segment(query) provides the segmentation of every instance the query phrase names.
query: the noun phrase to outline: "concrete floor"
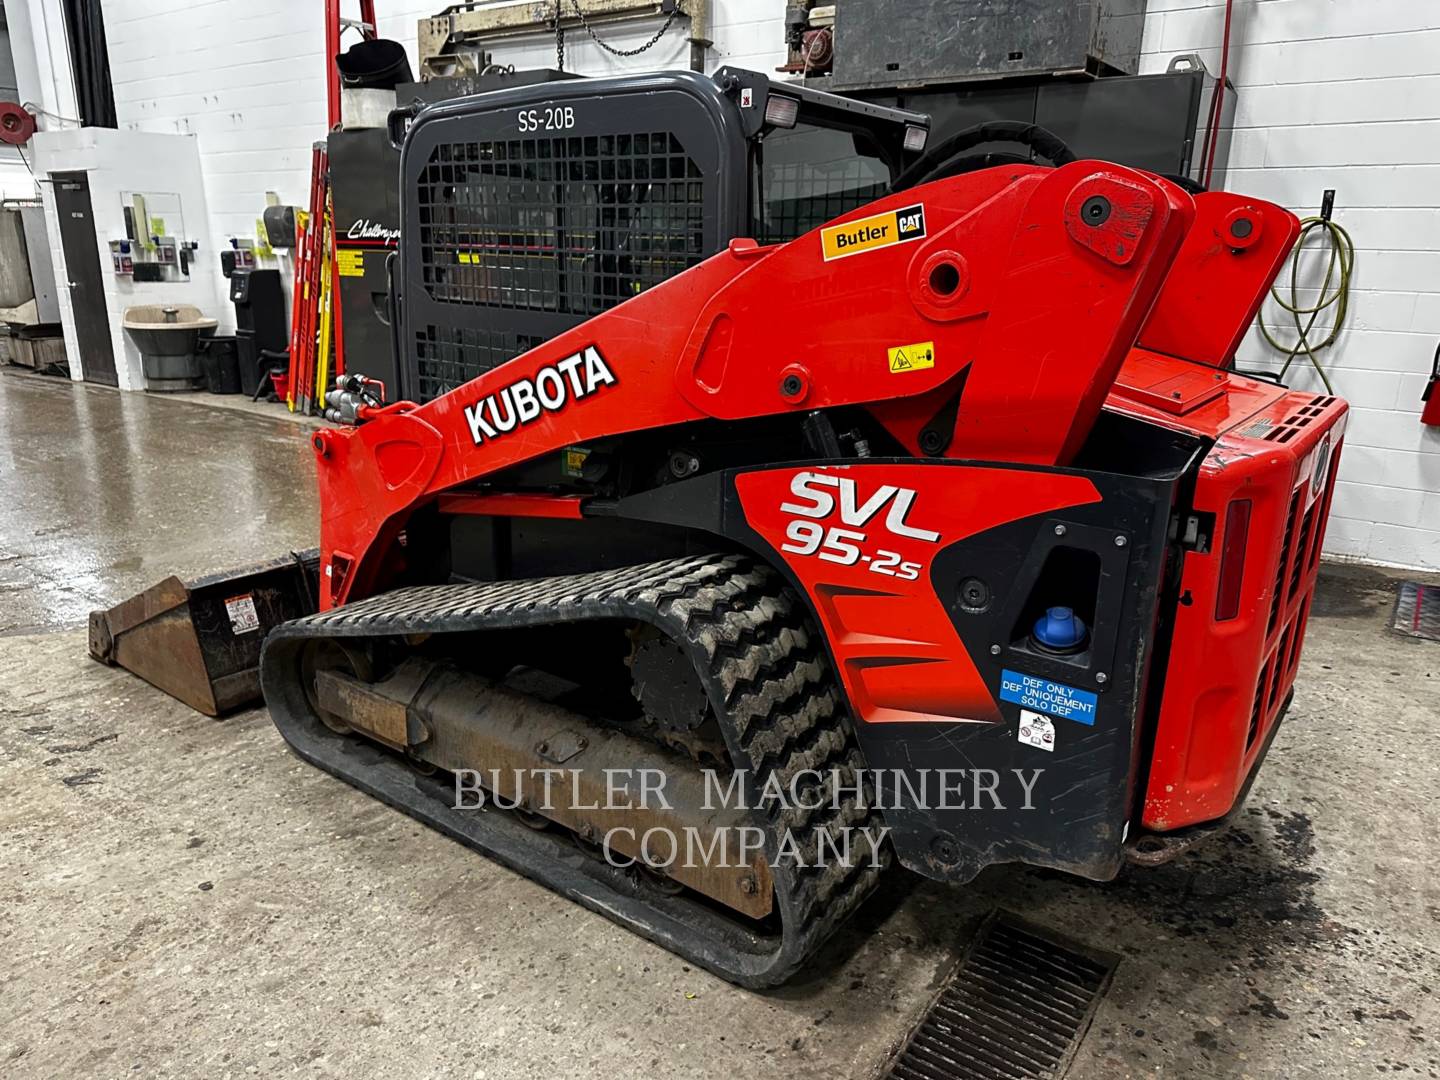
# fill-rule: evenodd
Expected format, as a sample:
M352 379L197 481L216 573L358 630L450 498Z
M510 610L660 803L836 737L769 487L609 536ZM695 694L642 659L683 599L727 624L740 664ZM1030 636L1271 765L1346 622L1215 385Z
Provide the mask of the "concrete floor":
M768 995L741 992L414 823L292 757L260 710L213 722L85 655L84 615L174 571L185 574L313 542L315 526L305 432L289 421L0 373L0 958L0 1074L6 1077L250 1075L532 1077L873 1077L986 913L997 904L1123 957L1114 982L1070 1075L1085 1080L1134 1076L1269 1078L1440 1075L1440 886L1436 886L1440 645L1397 638L1385 630L1394 584L1375 571L1327 568L1293 708L1237 830L1173 864L1097 886L1049 873L1004 867L959 890L896 875L798 982Z

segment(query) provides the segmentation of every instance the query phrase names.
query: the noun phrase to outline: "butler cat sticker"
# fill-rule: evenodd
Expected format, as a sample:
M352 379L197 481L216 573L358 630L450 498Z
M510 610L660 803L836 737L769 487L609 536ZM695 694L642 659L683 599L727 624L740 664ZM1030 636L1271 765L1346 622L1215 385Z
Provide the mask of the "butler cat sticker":
M824 260L829 261L923 238L926 234L924 204L916 204L902 209L879 214L822 229L822 249Z

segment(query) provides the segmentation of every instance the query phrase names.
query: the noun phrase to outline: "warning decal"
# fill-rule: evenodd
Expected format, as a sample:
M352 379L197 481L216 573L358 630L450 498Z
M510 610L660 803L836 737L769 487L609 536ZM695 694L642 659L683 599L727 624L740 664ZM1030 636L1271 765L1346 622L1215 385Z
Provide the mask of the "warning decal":
M337 252L337 267L339 275L343 277L364 277L364 254L363 250L351 248L339 248Z
M924 342L887 349L889 373L899 373L933 368L935 364L935 351L933 342Z
M1020 712L1020 722L1017 735L1021 743L1050 752L1054 752L1055 736L1054 724L1049 717L1023 708Z
M563 471L568 477L583 478L584 468L591 452L588 448L580 447L567 447L563 455Z
M1091 726L1095 724L1099 697L1094 693L1035 676L1004 669L1001 676L1000 699L1021 705L1023 709L1042 710L1046 713Z
M252 593L225 600L225 605L232 631L236 635L258 630L260 625Z
M825 228L821 232L823 259L829 261L922 238L926 235L924 204L916 204L899 210L887 212Z

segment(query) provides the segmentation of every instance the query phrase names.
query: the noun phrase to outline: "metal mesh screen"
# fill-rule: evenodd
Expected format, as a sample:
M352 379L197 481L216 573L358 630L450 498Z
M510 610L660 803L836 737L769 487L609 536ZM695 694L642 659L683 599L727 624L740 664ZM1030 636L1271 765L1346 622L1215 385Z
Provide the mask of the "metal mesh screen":
M889 193L890 169L849 132L798 125L794 130L772 132L764 144L761 180L763 198L760 242L766 243L787 242L844 214Z
M430 325L416 333L416 348L418 383L418 396L421 401L430 401L495 367L543 343L544 337L519 334L513 332L440 327Z
M435 147L419 180L417 195L423 283L431 298L444 303L591 316L696 264L704 257L704 182L699 168L672 133L656 132L446 143Z

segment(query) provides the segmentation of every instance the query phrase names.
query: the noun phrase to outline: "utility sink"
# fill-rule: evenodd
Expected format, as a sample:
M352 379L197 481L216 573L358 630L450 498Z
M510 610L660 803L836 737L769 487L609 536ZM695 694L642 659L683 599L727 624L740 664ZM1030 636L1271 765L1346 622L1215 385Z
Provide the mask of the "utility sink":
M141 354L147 390L161 392L201 389L204 384L203 369L198 354L201 337L212 335L219 324L216 319L207 317L194 305L145 304L125 309L123 323L126 332Z

